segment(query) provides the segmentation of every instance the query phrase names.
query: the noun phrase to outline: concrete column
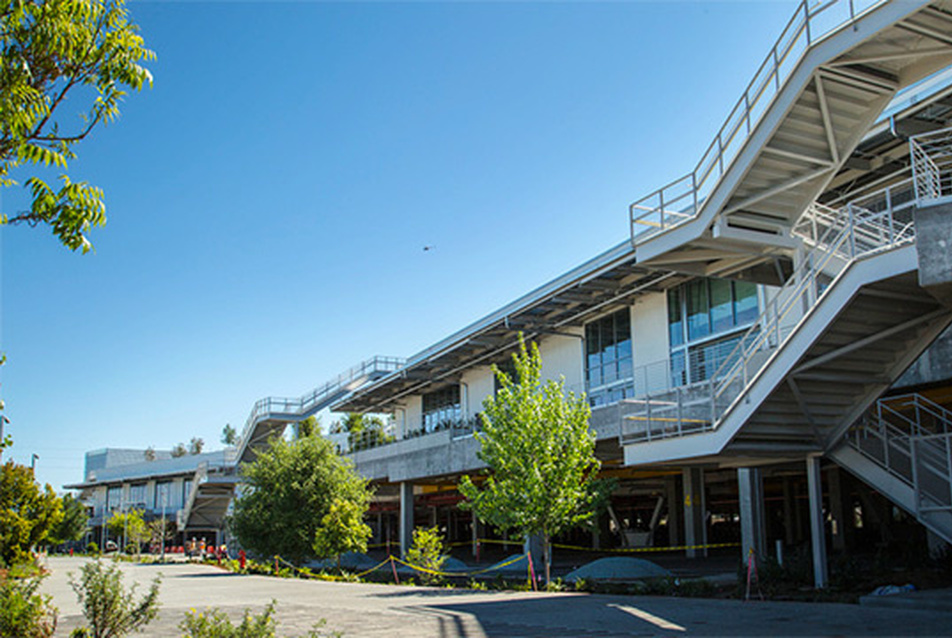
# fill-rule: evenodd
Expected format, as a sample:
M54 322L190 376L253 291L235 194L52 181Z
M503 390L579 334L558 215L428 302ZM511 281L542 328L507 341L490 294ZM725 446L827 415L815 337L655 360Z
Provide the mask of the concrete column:
M796 533L795 527L797 519L793 510L797 507L792 480L788 477L783 477L783 497L784 537L785 544L789 546L795 544L796 540Z
M751 551L759 561L766 555L766 536L763 493L763 484L761 470L753 468L737 468L737 474L740 511L740 518L742 545L742 560L746 561Z
M685 545L690 547L707 544L707 534L705 520L705 496L703 468L687 468L682 471L684 499ZM707 550L689 549L685 551L687 557L692 558L707 555Z
M821 456L810 456L806 459L812 547L815 588L826 588L828 578L822 495L822 484L820 467L821 463Z
M675 547L683 544L682 525L682 505L683 499L679 483L679 477L675 476L671 476L665 479L665 495L668 507L667 510L667 520L668 542L669 546Z
M479 520L474 513L472 516L471 528L472 544L472 554L475 558L479 553L478 546L478 542L480 538L481 530L481 526Z
M610 544L611 534L610 517L608 513L604 511L597 515L593 522L592 549L601 549Z
M843 551L846 547L848 535L852 525L852 512L846 501L848 497L843 488L842 476L838 467L832 467L827 472L828 495L829 507L833 523L832 544L834 549Z
M405 557L407 551L412 543L412 533L414 525L414 496L413 483L409 481L399 483L400 509L399 530L400 552L401 557Z

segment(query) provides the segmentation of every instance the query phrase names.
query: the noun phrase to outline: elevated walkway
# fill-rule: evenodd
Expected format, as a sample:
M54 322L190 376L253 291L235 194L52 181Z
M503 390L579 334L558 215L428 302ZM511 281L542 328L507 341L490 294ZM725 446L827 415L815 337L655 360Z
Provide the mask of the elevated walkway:
M286 398L270 397L257 401L247 419L237 450L237 463L250 462L262 449L266 448L271 437L282 435L288 424L298 422L339 401L365 384L378 380L404 366L406 360L395 357L378 356L360 363L300 398Z
M803 1L693 172L630 205L631 234L638 264L710 276L732 277L742 274L766 283L777 283L777 267L762 268L771 261L787 262L798 245L790 231L846 161L895 92L952 63L952 6L949 2L912 0L899 2L838 0L816 3Z

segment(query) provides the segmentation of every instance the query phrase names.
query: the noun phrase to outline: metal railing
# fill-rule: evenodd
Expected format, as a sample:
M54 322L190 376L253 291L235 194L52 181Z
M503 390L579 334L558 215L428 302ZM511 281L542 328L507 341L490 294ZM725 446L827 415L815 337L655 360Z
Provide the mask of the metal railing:
M720 420L742 396L752 380L777 350L785 343L848 264L856 259L912 242L915 238L915 227L911 220L896 219L892 207L875 213L850 204L839 210L813 205L799 227L807 230L809 240L814 246L784 285L766 305L761 314L706 382L645 395L641 398L625 400L620 434L624 443L672 437L714 429Z
M207 461L199 464L193 477L191 486L188 497L183 507L176 514L176 520L179 531L185 530L193 507L201 485L207 479L208 465Z
M935 512L952 512L952 413L920 395L912 394L881 399L846 434L846 443L913 490L915 514L924 522Z
M922 201L935 200L952 195L952 127L910 137L910 150L916 199Z
M813 4L804 0L800 4L726 120L692 172L631 204L629 212L633 243L677 226L697 216L705 200L728 169L765 113L811 45L854 20L862 13L886 0L830 0Z
M376 356L351 368L299 398L268 397L257 401L247 419L237 449L239 454L245 450L253 434L256 424L267 417L279 416L294 420L301 418L315 410L320 404L336 395L353 390L363 381L383 373L393 372L405 366L406 360L398 357Z

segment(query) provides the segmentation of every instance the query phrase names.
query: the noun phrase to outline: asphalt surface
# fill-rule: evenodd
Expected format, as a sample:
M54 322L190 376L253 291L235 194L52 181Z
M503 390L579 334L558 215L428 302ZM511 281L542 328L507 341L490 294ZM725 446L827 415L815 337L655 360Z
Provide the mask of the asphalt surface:
M138 582L143 589L156 575L162 575L160 616L138 636L181 636L178 626L188 609L221 608L236 620L247 607L259 612L272 598L278 602L279 637L301 635L320 619L326 619L326 630L341 631L345 637L396 637L431 638L480 637L533 638L557 636L613 638L623 636L906 636L946 636L952 634L952 612L878 608L855 605L691 599L563 593L493 592L368 584L334 583L231 574L206 565L184 564L154 566L121 564L128 582ZM83 623L81 613L66 574L78 571L84 558L50 557L48 564L53 574L43 584L61 612L57 636L68 636L71 629Z

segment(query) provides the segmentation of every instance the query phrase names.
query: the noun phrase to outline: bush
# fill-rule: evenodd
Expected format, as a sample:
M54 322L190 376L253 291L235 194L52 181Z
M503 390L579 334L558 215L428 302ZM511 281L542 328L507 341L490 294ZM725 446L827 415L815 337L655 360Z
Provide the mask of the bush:
M86 548L87 553L94 555L98 555L100 552L98 545L94 542L90 542Z
M37 593L43 577L16 578L9 576L0 576L0 638L47 638L53 635L57 624L57 609L51 605L51 596L44 596Z
M105 566L99 559L83 565L78 582L70 574L70 584L75 592L89 626L86 634L92 638L117 638L137 630L149 623L157 616L159 604L158 599L160 579L156 578L150 586L149 590L141 600L135 601L137 583L127 590L122 583L122 574L118 566L114 565Z
M201 613L193 610L186 612L186 617L179 626L183 633L184 638L275 638L277 629L277 624L273 617L277 601L272 600L260 614L254 615L250 609L245 609L241 623L235 626L223 611L217 608L210 608ZM325 623L323 619L301 638L323 638L327 636L341 636L338 632L324 634L320 631Z
M437 527L430 528L418 528L413 530L413 538L411 547L407 551L407 562L426 571L419 572L421 580L426 584L434 584L442 581L442 575L431 573L440 571L447 558L443 551L443 539Z

